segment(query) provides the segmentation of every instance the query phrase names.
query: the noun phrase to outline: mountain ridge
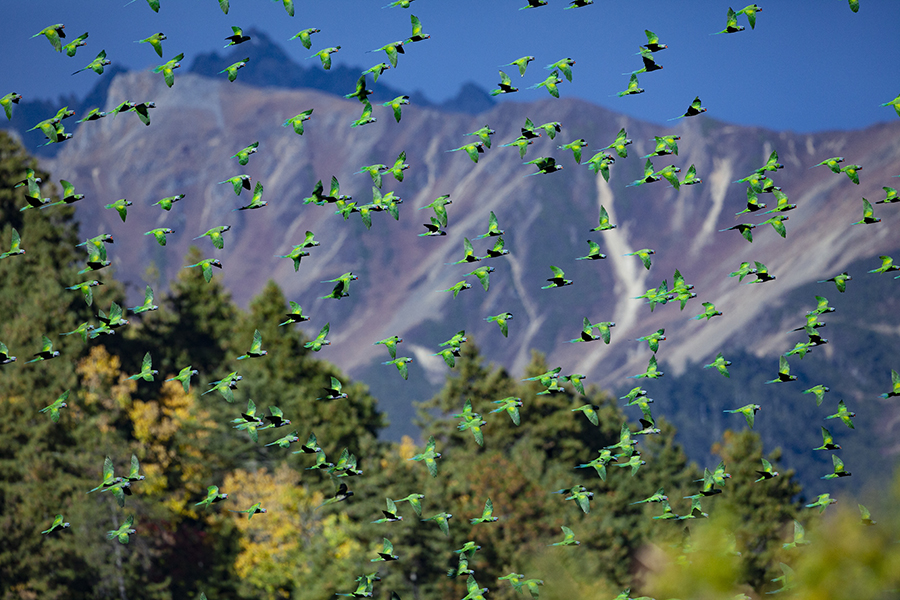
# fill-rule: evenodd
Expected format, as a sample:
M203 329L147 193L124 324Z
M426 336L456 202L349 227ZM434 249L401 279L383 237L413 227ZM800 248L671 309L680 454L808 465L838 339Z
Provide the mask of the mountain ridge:
M468 115L412 105L404 107L402 121L396 124L388 108L376 107L377 124L351 128L361 109L359 103L312 90L263 89L183 73L169 91L160 78L147 73L127 73L112 81L105 111L125 100L157 99L148 128L128 113L82 125L47 166L89 197L76 206L85 236L111 231L139 241L110 251L119 277L134 280L134 296L145 286L140 273L151 260L161 276L150 284L161 291L175 273L191 243L222 259L225 268L217 273L243 306L270 276L314 318L304 330L311 336L327 321L332 324L328 357L355 377L370 381L375 393L396 409L410 403L393 389L397 376L371 342L396 333L407 339L404 350L415 347L410 373L420 399L448 372L440 358L430 356L438 343L463 327L477 339L486 357L520 373L534 347L548 353L548 362L588 375L588 381L613 389L646 365L650 352L633 339L665 326L669 339L660 348L660 362L676 376L691 361L707 360L728 340L751 329L744 346L754 354L770 355L790 349L785 333L768 342L773 327L756 329L756 320L800 285L839 273L848 263L897 250L897 206L877 206L882 224L850 227L861 211L860 194L875 200L900 167L900 124L892 123L858 132L796 134L727 125L702 115L667 128L634 120L578 99L499 103L481 115ZM376 214L369 232L355 215L346 222L329 208L302 204L316 180L338 176L342 192L366 203L373 184L366 174L355 174L363 165L392 162L404 150L410 167L401 183L386 176L383 192L394 191L404 200L399 221ZM717 232L740 221L731 216L744 206L745 186L730 183L764 163L773 148L787 167L772 176L799 207L790 213L785 241L766 225L749 245L737 232ZM489 243L473 238L486 230L489 211L497 213L510 255L480 263L496 267L487 295L476 282L457 299L440 292L475 267L443 265L462 257L462 237L471 238L479 255ZM643 154L653 151L653 135L679 133L680 155L653 159L656 169L673 162L685 170L693 162L705 183L677 191L663 182L631 188L625 184L642 176ZM608 184L557 147L578 136L590 140L583 161L624 127L633 141L627 158L618 158ZM699 295L681 312L670 303L652 311L634 297L672 275L677 267ZM231 212L246 201L218 182L243 171L264 183L267 208L257 211ZM521 160L515 149L500 147L517 136L526 114L537 124L560 120L563 130L553 141L542 136ZM452 195L446 238L417 238L429 215L413 211L442 194ZM566 341L577 336L583 318L617 321L609 347L597 341L587 349ZM858 189L844 176L807 166L839 152L865 165ZM474 165L464 153L448 151L474 139L463 135L486 124L497 130L492 147ZM741 261L765 262L778 280L748 288L727 276ZM322 241L295 273L289 260L275 258L300 242L308 229ZM320 300L331 288L319 282L349 271L359 273L346 300ZM220 223L233 225L222 252L191 238ZM556 156L563 172L529 178L531 167L520 164L541 155ZM552 264L562 267L576 285L554 290L540 290ZM302 137L280 126L285 119L308 107L316 109ZM508 339L482 318L508 310L514 314ZM126 224L101 206L121 196L133 201ZM151 225L176 229L165 249L143 234ZM596 240L610 257L601 261L573 261L586 252L586 239ZM726 314L708 323L689 320L709 300ZM245 169L228 157L254 140L261 144ZM150 205L159 198L184 192L188 196L167 214ZM601 203L619 228L592 235ZM644 247L656 248L650 271L625 253ZM149 155L161 157L149 166L140 157ZM798 320L809 306L792 307Z

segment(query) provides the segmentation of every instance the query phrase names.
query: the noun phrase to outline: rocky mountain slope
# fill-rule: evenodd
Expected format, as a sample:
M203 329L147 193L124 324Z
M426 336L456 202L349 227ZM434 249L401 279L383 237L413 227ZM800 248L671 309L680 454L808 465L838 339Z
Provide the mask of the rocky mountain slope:
M435 353L438 343L464 328L489 359L518 374L536 349L546 353L550 364L587 375L587 381L614 390L631 385L627 376L644 371L651 353L637 338L664 326L668 338L659 351L660 366L672 377L711 360L722 348L737 348L777 364L777 357L802 339L788 332L812 308L813 296L795 299L794 291L807 288L833 299L839 295L831 284L808 288L811 282L838 274L855 262L868 270L879 266L878 256L900 249L900 206L876 205L877 225L850 225L862 217L862 198L883 199L882 186L898 187L900 170L900 121L860 131L798 134L732 126L705 115L662 125L636 121L585 102L563 98L525 104L506 102L475 116L408 105L399 124L387 108L375 106L376 123L351 129L361 104L314 90L262 89L180 73L172 90L150 72L118 75L110 86L105 111L125 100L157 102L147 128L131 113L82 124L47 167L58 177L70 180L87 198L77 205L84 237L110 231L123 241L110 249L118 277L134 283L134 299L142 294L148 265L159 275L149 282L161 291L181 267L190 244L221 260L225 269L216 272L243 306L271 277L313 317L305 329L311 336L330 321L332 344L322 355L371 385L390 413L393 435L409 430L409 400L426 398L449 370ZM338 177L342 192L361 204L372 200L372 180L359 168L376 163L390 164L404 150L410 166L402 182L386 176L383 192L392 190L403 199L398 222L385 213L375 214L368 232L357 214L345 221L329 207L302 203L317 181ZM767 225L756 229L750 245L736 231L718 232L739 222L759 222L768 217L734 218L746 201L746 185L732 182L761 166L773 149L786 168L771 175L799 208L788 213L786 240ZM653 151L653 135L680 134L679 155L652 159L655 167L695 165L704 183L675 190L664 181L637 187L626 186L643 174L644 155ZM634 143L613 166L609 184L557 146L581 137L589 141L582 161L612 141L623 126ZM474 239L486 231L491 210L498 217L510 255L472 265L446 265L463 257L463 237L470 238L480 256L494 241ZM674 302L651 310L638 296L666 278L671 286L677 268L698 294L682 312ZM539 137L522 160L514 148L500 146L516 138L526 116L537 124L558 120L563 129L554 140ZM241 172L264 184L265 209L232 212L250 199L216 183ZM444 193L451 197L447 237L418 237L431 211L416 211ZM414 357L409 382L402 382L374 341L396 333L404 338L401 354ZM616 322L610 345L567 343L579 334L582 318ZM475 164L462 152L447 152L475 139L463 135L487 124L496 130L493 146ZM777 279L763 285L742 285L728 276L743 260L764 262ZM457 297L436 291L450 287L480 263L495 267L487 294L476 282ZM836 154L863 166L860 185L813 164ZM321 241L295 272L290 260L275 257L300 243L308 229ZM319 299L332 289L325 281L348 271L359 275L344 300ZM564 170L547 175L527 176L535 170L523 161L554 155ZM213 226L231 224L223 251L196 237ZM561 289L542 290L552 265L560 266L575 284ZM309 108L315 109L302 137L281 126L286 119ZM846 296L850 310L867 315L866 303L851 301L855 279L880 277L856 270ZM512 311L509 339L483 317ZM133 202L125 223L103 205L123 197ZM230 156L256 140L260 148L245 168ZM155 226L175 229L164 249L144 233ZM708 322L691 320L709 300L725 314ZM597 241L608 258L598 261L574 261L588 252L587 239ZM602 204L618 228L592 234ZM655 248L651 270L625 254L641 248ZM167 213L151 205L162 197L183 193L187 197ZM885 322L872 324L897 346L897 322L888 316ZM824 354L843 352L835 343ZM760 198L774 207L771 194Z

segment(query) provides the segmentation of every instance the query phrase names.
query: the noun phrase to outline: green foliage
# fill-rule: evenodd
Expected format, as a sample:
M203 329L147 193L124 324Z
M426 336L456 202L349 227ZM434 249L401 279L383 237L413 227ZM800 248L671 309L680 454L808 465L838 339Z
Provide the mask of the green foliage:
M801 504L796 500L802 489L795 478L793 469L785 469L779 465L781 450L777 449L765 456L780 475L768 480L756 482L762 469L762 444L759 435L749 430L738 432L726 431L721 441L713 445L713 452L721 457L732 477L727 480L724 493L714 498L711 504L712 514L725 513L731 517L731 533L735 536L737 545L742 552L739 562L743 570L742 579L758 590L779 573L775 558L779 555L784 538L793 535L792 522L800 517Z

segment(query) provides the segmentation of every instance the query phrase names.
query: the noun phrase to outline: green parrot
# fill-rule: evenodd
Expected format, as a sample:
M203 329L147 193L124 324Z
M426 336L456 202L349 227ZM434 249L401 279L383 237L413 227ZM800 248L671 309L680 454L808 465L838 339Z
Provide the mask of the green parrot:
M393 545L387 538L383 538L382 551L377 552L379 558L369 559L373 562L399 560L399 556L393 554ZM375 522L385 521L380 519L377 521L372 521Z
M166 382L173 381L180 381L183 386L184 392L188 394L190 387L190 381L191 377L198 374L198 371L194 369L189 365L180 370L178 375L164 381Z
M486 266L481 266L470 272L465 274L465 276L474 275L478 278L486 292L489 288L489 274L495 271L494 267Z
M721 31L714 33L717 34L727 34L740 32L745 30L744 27L737 24L737 15L730 6L728 9L726 27Z
M550 268L553 273L553 277L547 279L550 285L542 286L542 289L548 289L572 285L574 281L565 278L565 273L558 267L551 265Z
M723 413L733 413L731 414L739 413L743 414L747 422L748 426L752 429L754 425L755 415L761 408L759 404L749 404L737 409L733 409L723 410Z
M293 17L295 14L294 4L294 0L281 0L286 11L289 16ZM279 0L272 0L277 1Z
M406 497L396 500L395 503L403 502L404 501L408 501L413 508L417 515L421 517L422 512L421 501L425 497L423 494L413 493Z
M68 336L76 333L81 335L82 339L86 342L88 337L88 333L92 331L95 328L86 322L82 322L76 329L69 332L60 333L60 335ZM8 357L8 351L5 346L0 343L0 365L15 361L16 357Z
M594 468L597 472L601 480L605 481L607 473L606 468L610 463L616 463L617 457L613 455L609 449L602 449L599 456L587 463L578 465L574 468ZM595 426L598 425L599 421L595 422L597 416L591 405L585 405L591 408L590 412L584 407L572 411L584 409L583 411Z
M314 339L304 344L304 347L317 352L321 350L323 346L330 345L332 341L325 339L330 330L330 322L325 324Z
M65 529L70 527L70 523L64 522L64 518L62 514L55 515L55 517L53 522L49 528L41 532L43 534L49 534L55 530L59 527Z
M581 509L586 514L590 512L590 500L594 496L593 492L589 492L582 486L577 486L579 489L573 489L570 496L564 498L567 500L574 500Z
M743 8L735 13L735 16L743 14L747 16L751 29L755 29L756 17L756 13L762 11L761 7L754 3Z
M60 409L68 406L66 402L69 394L69 390L66 390L52 403L48 406L41 409L40 412L45 413L49 412L51 419L54 423L58 423L60 418Z
M513 317L512 313L505 312L494 316L488 317L487 316L484 320L491 322L496 322L500 328L501 332L504 337L508 337L508 325L507 321L512 319Z
M645 269L649 270L651 266L651 261L650 256L655 254L655 250L651 249L643 249L622 255L625 256L638 256L645 268Z
M258 151L259 142L254 142L254 143L244 148L231 157L229 158L238 158L239 164L243 166L248 164L250 155Z
M779 356L779 371L778 375L775 379L764 382L765 383L774 383L795 381L798 377L790 375L790 367L785 356Z
M224 249L224 239L222 234L230 230L232 226L228 225L223 226L218 226L211 229L197 237L193 238L195 240L204 237L209 237L214 246L218 249Z
M830 390L830 388L821 384L820 384L803 391L804 394L811 393L815 395L816 401L816 405L820 406L824 398L824 394Z
M316 399L318 400L335 400L347 398L348 394L342 391L342 384L339 379L331 375L330 380L330 387L323 388L327 395Z
M288 41L291 41L295 39L300 39L301 43L306 49L310 49L312 44L310 36L321 31L316 28L308 28L300 31L290 38Z
M774 469L770 462L766 458L761 458L761 462L763 470L757 470L756 473L761 476L753 482L755 483L766 480L771 479L779 475L778 471L774 471Z
M873 270L868 271L868 273L882 273L895 271L900 270L900 265L895 265L891 256L883 255L878 257L883 261L881 267ZM16 234L16 238L18 237Z
M514 397L508 397L503 399L491 402L499 405L498 408L491 410L490 413L495 413L505 411L510 417L513 423L517 426L520 424L520 419L519 408L523 406L522 398Z
M478 162L478 155L484 153L484 142L478 141L476 142L469 143L460 147L449 150L446 152L461 151L465 151L472 161L476 163Z
M447 536L449 536L449 520L453 515L449 513L445 512L441 512L432 516L428 518L420 519L422 521L432 521L436 522L439 526L442 532Z
M71 290L80 290L83 294L85 300L88 306L92 306L93 298L92 288L97 286L104 285L102 282L95 280L94 281L86 282L67 287L64 289Z
M127 213L127 207L133 205L133 203L124 198L116 201L110 204L105 205L104 208L109 209L115 209L118 213L123 223L126 221Z
M16 361L17 357L10 355L8 348L3 342L0 342L0 365L8 364ZM85 339L86 342L86 335L84 335Z
M660 503L668 500L668 496L664 492L664 488L659 488L656 492L647 498L634 502L630 503L630 505L633 505L645 503Z
M696 172L696 167L692 164L688 169L684 177L680 182L680 185L683 186L699 184L703 182L701 178L697 177ZM677 189L678 186L673 186Z
M859 185L858 171L862 170L862 166L858 165L848 165L839 169L839 173L845 173L848 177L854 184Z
M291 312L286 314L287 320L279 324L279 326L283 326L307 321L311 318L303 314L303 309L299 304L293 301L288 301L291 308Z
M213 484L207 487L207 494L205 498L199 502L195 503L195 506L204 506L204 508L208 510L211 505L229 498L227 493L219 493L219 488Z
M267 446L271 446L276 445L282 448L289 448L291 444L299 441L299 437L296 430L266 445Z
M382 62L362 72L363 75L370 74L373 76L373 81L377 83L378 77L385 71L390 69L391 67L389 64Z
M565 526L561 526L561 529L564 535L564 537L562 541L550 544L548 545L557 546L579 545L581 542L576 540L574 532L570 528Z
M409 43L423 41L432 37L428 34L422 33L422 26L419 18L414 15L411 15L411 24L412 32L410 37L404 43Z
M209 383L210 389L200 395L205 395L214 391L219 391L225 400L230 403L234 403L233 389L237 388L237 382L244 378L236 372L232 372L223 379Z
M663 66L656 63L656 59L650 51L642 48L638 54L641 56L643 64L643 68L627 73L623 73L623 75L639 74L651 72L663 69Z
M654 151L647 155L641 157L644 158L650 158L656 156L661 156L673 154L678 155L678 149L677 140L681 139L681 137L677 135L667 135L665 136L654 136L655 146Z
M891 372L891 377L892 385L891 390L880 395L879 396L880 398L887 399L892 397L896 397L900 396L900 375L897 371L892 369Z
M185 194L178 194L178 195L167 197L160 200L154 203L153 205L159 205L162 209L166 211L170 211L174 203L182 200L185 196ZM249 185L249 177L248 179L248 187Z
M384 51L387 55L390 63L392 67L397 68L398 54L405 54L405 51L403 47L404 41L395 41L397 42L390 43L376 49L367 52L373 52Z
M608 212L605 207L601 205L599 215L599 222L598 226L589 231L604 231L612 229L616 229L617 225L611 224Z
M858 506L861 517L861 523L868 526L874 525L877 523L871 519L871 515L869 509L859 503Z
M287 255L275 255L276 257L283 258L288 258L292 259L295 271L298 272L302 257L311 255L311 254L303 249L306 246L298 245L293 247L292 251Z
M42 335L41 350L34 354L35 358L26 362L26 364L52 359L58 357L60 353L59 351L54 351L52 342L46 335Z
M495 96L502 94L514 93L519 91L519 88L512 85L511 79L504 71L500 70L499 72L501 81L497 84L498 88L491 90L490 95Z
M222 263L217 259L208 258L194 264L185 266L184 268L200 267L202 269L203 277L207 283L212 279L212 266L221 269L223 268Z
M469 520L471 525L482 523L496 522L499 518L493 516L493 504L491 499L487 498L481 517L471 518Z
M134 42L137 43L149 43L153 48L161 59L163 55L161 42L167 38L163 32L159 32L152 35L147 38L140 40Z
M251 190L251 179L249 175L241 174L230 178L224 181L218 182L220 184L231 183L233 186L235 194L239 196L243 189Z
M92 70L99 75L103 74L105 67L111 64L111 61L106 58L106 50L102 50L87 66L72 73L72 75L88 70Z
M883 189L886 193L886 197L883 199L876 202L875 204L887 204L900 202L900 193L897 189L885 186Z
M704 368L714 368L718 371L724 376L730 378L730 375L727 369L727 366L731 366L732 362L724 359L723 355L720 351L716 356L714 361L710 364L704 365Z
M460 291L472 288L471 284L464 280L461 280L449 288L436 291L441 292L453 292L453 297L456 298Z
M267 205L267 202L261 200L264 191L264 187L258 180L254 189L252 200L249 204L233 210L233 212L236 211L258 209Z
M247 65L250 59L249 57L234 63L225 68L218 74L227 73L227 77L230 82L234 82L237 77L237 71Z
M245 510L233 510L229 509L230 512L239 513L248 513L248 520L252 518L255 514L259 514L266 513L267 509L261 507L261 502L256 502L247 509Z
M158 370L152 369L152 358L150 352L148 352L143 356L141 371L127 378L130 380L134 380L141 378L147 381L154 381L154 374L158 374Z
M529 89L535 89L543 87L546 89L549 94L555 98L559 98L558 84L563 81L559 77L559 71L554 70L545 80L528 88Z
M535 60L535 56L524 56L511 62L501 66L516 66L520 72L520 76L524 76L527 66L531 61Z
M412 359L407 356L402 356L382 363L380 364L387 365L394 365L400 373L400 376L404 379L409 379L409 369L406 365L412 362Z
M739 231L744 238L749 242L752 243L753 239L752 232L751 230L757 226L753 224L745 224L743 223L724 229L718 231L722 232L730 230L735 230ZM765 204L760 206L764 208ZM774 223L772 227L775 227Z
M233 34L225 38L223 38L230 42L223 47L225 48L231 46L240 44L250 40L251 38L243 34L242 28L234 26L231 27Z
M167 242L166 235L174 233L174 230L167 228L156 228L144 233L144 235L153 235L155 239L160 246L166 246Z
M384 345L388 351L392 359L396 358L396 345L404 340L400 336L395 335L375 342L373 345Z
M732 277L739 276L739 282L742 282L743 278L749 275L755 274L758 270L754 268L751 268L749 262L742 262L738 270L730 273L728 277Z
M567 57L559 60L544 67L546 70L554 70L558 69L565 77L570 82L572 82L572 73L571 68L577 61Z
M106 532L109 540L116 539L122 544L128 544L130 539L130 535L135 533L137 531L133 529L134 521L134 515L128 517L118 529Z
M260 331L256 328L250 348L245 354L237 357L237 360L260 357L266 355L267 351L261 349L262 339Z
M181 66L180 61L184 59L184 54L182 53L177 55L172 59L163 64L158 66L153 69L153 73L161 73L163 74L166 85L171 88L174 84L174 70Z
M836 173L840 173L841 169L838 164L844 161L844 157L833 157L824 160L809 168L814 168L818 166L825 166L829 168L832 172Z
M656 379L663 376L665 372L658 371L657 364L657 359L655 354L651 356L649 361L647 370L643 373L628 377L637 379L644 378L649 378Z
M695 116L707 111L708 108L702 107L700 99L698 95L691 103L685 113L677 117L669 119L670 121L692 116Z
M804 506L810 508L818 507L820 514L823 513L828 505L833 504L837 502L837 500L831 498L829 493L825 493L817 496L815 500L811 503Z
M852 223L855 224L872 224L877 223L881 221L881 219L874 216L874 211L872 205L866 198L862 198L863 202L863 218L859 221Z
M589 253L586 255L581 257L577 257L576 260L597 260L604 259L608 256L600 251L600 245L590 240L586 240L589 245Z
M622 97L628 95L634 95L642 93L646 90L639 87L638 79L636 74L632 73L630 77L629 83L627 89L623 91L617 93L617 97Z
M299 135L303 135L304 131L303 123L311 118L311 115L314 109L309 109L309 110L302 112L297 115L286 120L283 124L284 127L292 127L295 133Z
M848 410L843 400L839 400L838 412L824 418L827 419L840 418L850 429L856 429L852 421L852 417L856 417L856 413Z
M650 350L655 353L658 351L660 341L667 340L664 334L666 329L662 328L653 333L636 339L636 341L646 341ZM634 389L640 389L639 387Z
M37 33L31 36L32 38L44 35L58 53L62 51L62 46L60 38L65 38L64 24L54 24L43 29Z
M372 107L371 103L367 99L363 103L363 110L359 119L356 120L351 123L351 127L358 127L373 123L377 121L377 118L372 117Z
M437 466L436 459L440 458L442 454L435 451L436 442L434 436L431 436L428 441L425 452L416 455L407 460L424 461L432 478L437 477ZM446 529L446 522L445 520L441 526L443 531ZM435 517L432 518L423 520L430 520L435 519ZM449 535L450 534L445 531L445 535Z
M845 470L844 463L836 454L832 454L833 466L833 472L825 476L821 477L821 479L831 479L849 476L852 474L850 472Z
M338 52L341 48L341 46L334 47L326 48L315 53L307 58L319 57L325 70L330 70L332 63L331 54Z
M22 95L12 92L0 97L0 105L2 105L8 120L11 120L11 104L18 104L23 97Z

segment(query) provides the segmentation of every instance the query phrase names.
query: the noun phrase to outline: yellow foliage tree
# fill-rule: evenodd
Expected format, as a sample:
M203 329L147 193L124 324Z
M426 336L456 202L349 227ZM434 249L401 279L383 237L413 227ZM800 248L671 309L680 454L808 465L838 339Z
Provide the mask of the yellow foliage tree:
M195 516L192 503L189 499L202 493L205 489L203 482L211 467L206 445L216 425L206 409L200 407L194 394L184 392L182 385L176 381L164 382L160 394L152 401L135 400L128 412L133 428L133 434L139 446L144 474L147 478L141 489L146 494L165 494L164 505L173 512L185 516Z
M250 518L244 513L233 513L232 518L241 535L239 544L240 550L234 564L235 571L256 598L261 593L269 599L296 597L323 598L355 585L350 574L363 572L360 557L363 548L357 541L357 528L336 504L319 509L324 499L321 493L311 491L303 485L301 474L283 463L271 474L265 467L255 471L235 470L225 477L222 491L229 493L228 503L232 510L245 510L258 501L267 512Z

